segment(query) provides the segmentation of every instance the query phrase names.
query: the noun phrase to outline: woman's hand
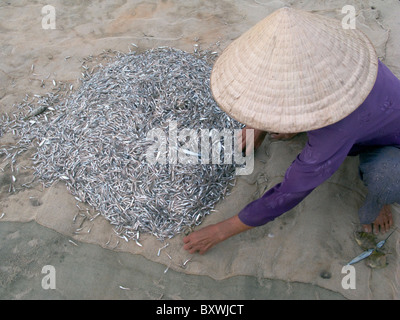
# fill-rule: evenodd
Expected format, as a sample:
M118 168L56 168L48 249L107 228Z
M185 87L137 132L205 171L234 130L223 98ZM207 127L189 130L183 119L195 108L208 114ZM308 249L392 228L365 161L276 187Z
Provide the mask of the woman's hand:
M249 127L250 126L246 126L246 127L242 129L241 151L242 152L246 152L246 155L249 155L251 151L249 150L255 150L260 147L263 142L267 132ZM246 133L247 129L251 129L254 130L254 139L249 142L249 145L246 144Z
M254 149L255 150L259 148L263 142L265 138L265 137L268 132L252 128L248 126L246 126L246 127L242 129L242 136L240 148L241 153L242 152L246 152L246 156L250 154L250 150ZM291 139L299 133L270 133L271 138L277 140L287 140ZM248 145L247 146L246 139L246 129L250 129L254 130L254 139L250 141Z
M217 225L211 225L203 228L190 234L183 239L185 244L183 248L192 254L196 252L203 254L211 248L221 241L220 236Z
M198 253L203 254L220 242L224 241L224 240L241 232L251 229L252 227L246 225L241 222L237 215L228 219L213 225L207 226L201 229L190 234L183 239L184 245L184 249L191 253L200 252Z

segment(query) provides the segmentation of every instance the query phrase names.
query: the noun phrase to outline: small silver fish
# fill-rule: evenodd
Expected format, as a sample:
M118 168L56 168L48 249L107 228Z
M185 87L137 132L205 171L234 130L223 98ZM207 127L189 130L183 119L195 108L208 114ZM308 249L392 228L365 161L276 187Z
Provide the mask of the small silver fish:
M378 249L382 248L383 246L391 235L397 230L397 228L389 234L387 238L379 242L378 243L376 246Z
M47 110L48 107L44 105L42 106L41 106L31 111L24 119L25 120L26 120L30 118L34 117L42 113Z
M136 238L135 240L136 244L140 247L142 247L142 245Z
M358 256L351 260L347 265L351 265L356 263L369 257L375 250L376 249L370 249L366 251L365 251Z
M78 246L78 244L71 240L68 240L70 243L76 246Z
M120 286L118 287L123 290L128 290L128 291L132 289L126 287Z

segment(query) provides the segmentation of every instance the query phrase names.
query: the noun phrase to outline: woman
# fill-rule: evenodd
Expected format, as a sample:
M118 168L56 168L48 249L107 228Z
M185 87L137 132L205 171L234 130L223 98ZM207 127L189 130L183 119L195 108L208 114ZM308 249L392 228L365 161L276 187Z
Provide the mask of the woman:
M217 60L211 76L211 86L215 100L223 110L236 119L255 129L255 148L261 143L267 132L281 132L290 136L297 132L307 132L308 141L303 150L287 170L284 180L269 190L259 199L249 204L235 216L219 223L201 229L184 238L184 249L202 254L218 243L241 232L267 223L294 207L336 171L348 155L360 155L360 175L368 189L368 196L359 211L360 221L366 232L388 231L393 222L389 205L400 201L400 82L378 58L371 42L361 31L343 29L340 22L306 12L284 7L269 16L232 43Z

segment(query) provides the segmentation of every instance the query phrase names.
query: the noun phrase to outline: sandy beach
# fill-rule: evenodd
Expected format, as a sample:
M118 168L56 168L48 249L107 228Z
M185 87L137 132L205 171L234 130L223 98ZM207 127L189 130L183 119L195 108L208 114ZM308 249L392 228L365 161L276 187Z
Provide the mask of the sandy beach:
M400 298L400 239L397 232L388 240L388 267L381 269L371 269L362 262L356 265L356 290L343 287L343 266L361 252L352 235L359 227L357 212L367 192L358 176L358 157L349 157L332 177L318 188L297 207L270 223L227 240L203 255L189 255L182 247L182 233L169 240L168 245L159 255L159 248L165 245L151 235L141 235L141 246L118 239L108 221L101 217L90 222L77 219L77 202L61 181L46 189L39 183L30 188L21 187L33 179L31 150L22 154L18 161L19 170L16 174L0 157L0 300L61 299L148 299L153 300L220 299L310 299L379 299L396 300ZM108 50L126 52L167 46L190 52L200 49L220 53L236 38L275 10L285 6L291 6L338 19L343 19L342 9L346 4L355 7L357 27L368 35L375 46L379 58L400 78L400 2L396 0L272 1L267 0L221 1L201 0L108 1L48 1L55 10L54 28L45 29L42 22L47 13L42 13L43 3L36 1L0 1L0 117L18 112L16 106L24 100L35 101L35 96L53 92L62 84L69 88L79 88L83 61L108 63L97 58ZM200 227L218 222L235 214L248 203L282 180L286 170L305 144L307 137L303 134L289 141L274 141L267 137L256 153L253 174L239 177L230 195L220 202ZM56 288L50 291L43 288L43 267L51 265L56 270ZM8 133L3 135L0 127L0 146L9 147L17 143L18 137ZM400 212L394 215L395 226L400 226ZM11 190L14 175L16 191ZM90 232L75 232L79 228ZM61 93L68 99L68 91Z

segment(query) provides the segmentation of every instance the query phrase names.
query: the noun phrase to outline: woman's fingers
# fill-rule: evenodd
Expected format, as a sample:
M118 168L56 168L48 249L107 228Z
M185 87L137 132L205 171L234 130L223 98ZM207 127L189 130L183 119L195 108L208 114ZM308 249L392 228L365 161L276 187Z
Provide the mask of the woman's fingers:
M185 243L183 247L187 251L192 254L198 252L202 255L215 245L218 241L218 236L216 233L214 224L203 228L190 234L183 239L184 243Z
M261 130L255 129L248 127L246 127L242 129L241 134L241 145L239 150L242 152L246 152L246 155L250 155L250 153L255 151L256 149L260 147L263 142L267 132ZM253 138L251 139L247 139L247 130L253 130Z
M254 130L254 129L247 127L246 127L242 129L241 134L241 143L239 147L239 152L246 152L247 155L250 153L248 152L254 148L254 139L250 139L250 141L247 141L246 136L247 130L249 129Z

